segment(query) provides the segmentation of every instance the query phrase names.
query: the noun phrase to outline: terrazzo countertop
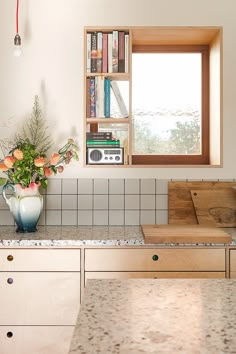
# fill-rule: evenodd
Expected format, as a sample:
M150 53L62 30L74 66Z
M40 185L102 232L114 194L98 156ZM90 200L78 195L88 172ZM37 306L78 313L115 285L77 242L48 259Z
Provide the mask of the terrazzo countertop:
M0 226L0 247L30 247L39 246L46 247L61 246L65 247L82 246L144 246L148 247L151 245L144 244L142 231L140 226L39 226L37 232L31 233L16 233L14 226ZM236 229L232 228L226 229L226 231L232 234L233 238L232 246L236 246ZM169 245L172 246L176 246L176 244L159 244L160 247ZM188 244L177 244L180 246L195 246L192 244ZM210 246L214 244L198 244L201 246Z
M130 279L121 281L117 280L88 280L82 305L80 311L71 344L69 354L91 354L98 353L107 354L118 353L122 354L155 353L208 354L236 353L236 280L221 279Z

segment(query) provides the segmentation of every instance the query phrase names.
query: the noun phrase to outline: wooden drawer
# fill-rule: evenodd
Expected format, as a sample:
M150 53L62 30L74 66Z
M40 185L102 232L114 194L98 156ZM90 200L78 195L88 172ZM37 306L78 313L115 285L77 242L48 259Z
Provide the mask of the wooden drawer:
M16 353L23 354L68 354L71 340L73 334L74 328L73 326L35 326L31 327L27 326L0 326L0 336L1 340L0 347L0 352L6 354L12 354Z
M0 249L0 271L80 271L80 249L14 249L9 249Z
M230 250L230 278L236 278L236 250Z
M80 272L23 272L2 272L0 275L0 325L75 325L76 319L79 311L80 303ZM9 285L9 278L11 280Z
M185 248L175 249L160 249L155 248L151 249L85 249L85 271L225 271L225 249L189 249Z

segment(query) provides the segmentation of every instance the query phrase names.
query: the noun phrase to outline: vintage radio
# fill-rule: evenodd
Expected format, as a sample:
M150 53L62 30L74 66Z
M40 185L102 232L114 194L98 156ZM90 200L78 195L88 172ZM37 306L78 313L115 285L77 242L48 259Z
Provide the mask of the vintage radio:
M101 164L105 165L114 164L124 164L124 151L123 147L118 147L120 148L114 147L88 147L87 150L87 164Z

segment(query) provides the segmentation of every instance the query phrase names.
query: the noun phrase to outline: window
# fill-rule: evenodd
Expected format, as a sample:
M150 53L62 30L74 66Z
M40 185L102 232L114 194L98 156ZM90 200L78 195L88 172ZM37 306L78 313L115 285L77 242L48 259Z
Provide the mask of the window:
M132 101L133 123L132 154L132 163L137 165L144 164L188 164L192 165L209 164L209 45L134 45L132 52Z

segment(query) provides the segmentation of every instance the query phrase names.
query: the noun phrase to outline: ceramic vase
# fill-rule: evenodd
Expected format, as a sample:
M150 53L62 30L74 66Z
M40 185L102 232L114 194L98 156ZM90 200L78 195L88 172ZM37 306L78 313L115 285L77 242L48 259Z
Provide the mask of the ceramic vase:
M42 211L43 205L43 198L39 191L39 184L31 183L29 187L24 188L19 184L12 184L8 183L3 186L2 194L3 192L3 197L9 207L12 214L17 227L15 232L33 232L37 231L36 226ZM14 192L12 196L8 197L6 194L8 188Z

